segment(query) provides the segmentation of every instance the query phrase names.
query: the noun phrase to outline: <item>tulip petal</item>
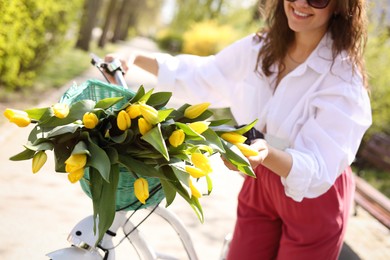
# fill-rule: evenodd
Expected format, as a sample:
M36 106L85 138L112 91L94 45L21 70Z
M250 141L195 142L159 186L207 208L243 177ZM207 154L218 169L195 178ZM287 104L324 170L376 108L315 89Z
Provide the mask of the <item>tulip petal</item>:
M183 130L182 129L178 129L173 132L169 138L169 142L173 147L177 147L181 145L184 142L185 138L185 134Z
M34 156L32 160L32 170L34 174L38 172L46 162L47 160L47 153L46 155L45 151L38 151Z
M145 204L147 199L149 198L149 194L148 183L146 179L142 178L139 178L135 180L134 185L134 191L135 195L139 201L143 204Z

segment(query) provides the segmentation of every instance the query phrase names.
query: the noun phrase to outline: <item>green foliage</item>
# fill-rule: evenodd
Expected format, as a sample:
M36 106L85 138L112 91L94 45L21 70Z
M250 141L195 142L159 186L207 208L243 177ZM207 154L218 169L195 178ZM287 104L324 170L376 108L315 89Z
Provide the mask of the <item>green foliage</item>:
M18 88L31 86L37 70L43 65L48 58L55 54L66 40L66 34L75 18L80 6L80 1L74 0L16 0L12 1L0 0L0 41L0 73L2 76L0 79L0 86L4 86L7 90Z
M390 198L390 177L389 172L383 171L370 166L371 167L366 167L360 172L360 176L363 178L375 188L389 198ZM352 167L355 173L359 170L355 167Z
M381 132L390 133L390 89L388 85L390 81L390 75L388 71L390 67L390 46L389 37L386 30L375 27L375 32L378 34L374 34L374 28L372 29L367 46L365 60L366 58L366 65L369 76L369 87L370 85L372 111L373 115L373 124L366 135L370 135L375 132Z
M193 24L189 30L184 33L183 38L183 52L186 53L204 56L214 54L230 43L237 39L237 34L231 26L227 25L219 25L216 21L212 20L206 20L201 22Z
M231 42L258 30L260 23L254 16L255 11L258 5L253 2L253 6L249 6L232 0L191 0L187 1L181 0L176 2L176 7L174 16L168 28L159 32L156 38L160 48L166 51L176 53L183 52L199 54L209 54L214 53ZM191 43L192 39L191 34L194 30L197 34L196 43ZM184 41L185 33L189 34ZM206 46L211 41L212 46ZM229 32L233 35L228 36Z
M158 45L158 47L164 50L168 51L172 53L177 53L181 51L182 49L183 42L183 38L182 34L170 28L168 28L158 32L156 36L156 41Z

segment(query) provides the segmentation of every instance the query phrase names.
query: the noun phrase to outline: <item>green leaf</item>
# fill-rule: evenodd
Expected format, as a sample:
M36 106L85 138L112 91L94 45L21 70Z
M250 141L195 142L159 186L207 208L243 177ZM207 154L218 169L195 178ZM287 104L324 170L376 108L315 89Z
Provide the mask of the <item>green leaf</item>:
M49 132L48 131L47 138L52 138L63 134L70 133L74 133L79 129L83 127L82 125L78 124L67 124L69 125L65 125L56 127Z
M189 182L190 176L184 169L184 164L180 163L175 163L173 164L169 164L171 168L175 174L175 175L179 181L188 187L189 187Z
M71 134L66 134L58 138L54 144L54 153L55 167L55 171L60 172L65 172L65 166L64 162L68 159L75 145L75 140Z
M157 109L159 109L165 106L169 101L172 96L172 93L170 92L156 92L158 93L153 93L149 98L147 102L147 104L156 108Z
M143 149L131 148L130 149L126 149L126 152L128 152L128 154L135 158L142 159L162 159L163 157L160 153L147 150Z
M106 232L112 224L115 216L116 200L116 193L118 185L119 175L119 169L118 164L114 164L109 168L111 169L109 182L104 181L99 174L98 175L92 168L90 174L91 192L93 203L95 225L94 228L96 233L96 221L98 216L98 238L96 242L95 246L100 242Z
M187 137L189 136L193 138L195 137L197 139L205 140L205 138L204 137L193 130L187 125L183 123L177 122L174 124L179 127L179 128L183 130Z
M240 128L239 128L235 131L233 132L235 132L242 135L243 134L245 133L255 126L258 120L257 119L255 120L249 124Z
M177 193L175 189L174 188L173 190L171 185L168 181L161 179L160 180L166 200L166 207L167 207L172 204L176 196L176 192Z
M246 166L238 165L237 168L239 171L251 177L257 178L256 177L256 176L251 166Z
M120 163L119 162L119 156L118 152L115 148L109 147L107 149L106 147L106 152L112 164Z
M162 135L161 129L161 125L157 123L156 127L152 128L151 130L141 137L144 140L153 146L156 150L162 154L167 161L169 161L169 154L166 146L165 141Z
M162 173L153 166L146 164L143 162L135 159L127 155L123 155L119 154L118 158L118 162L124 166L131 172L133 172L137 174L137 175L151 177L157 177L161 179L166 179L163 173Z
M86 139L88 140L87 145L88 149L87 149L90 153L90 155L88 159L87 166L90 166L98 170L99 172L106 182L109 182L110 168L111 163L109 158L105 151L92 141L87 132L84 132L83 135L87 137Z
M218 120L214 120L210 121L210 123L209 127L214 127L227 124L228 123L232 121L231 119L222 119ZM233 127L232 127L232 128L236 129Z
M26 109L25 112L27 112L30 118L39 121L43 115L49 111L51 109L48 107L44 107L46 108L40 108Z
M9 158L12 161L19 161L32 159L35 154L35 152L34 150L26 149L25 150Z
M199 220L203 223L204 221L203 211L201 206L198 200L194 197L189 195L188 191L183 187L170 166L164 166L166 167L162 167L162 169L165 175L170 181L166 182L179 193L190 205L193 209L197 215Z
M133 98L128 102L133 103L135 103L139 101L145 94L145 90L142 84L138 89L136 93Z
M38 135L40 135L41 131L39 126L37 124L31 131L28 137L28 141L32 143L33 143L38 139Z
M237 167L237 169L247 175L252 177L256 177L256 176L253 171L248 160L241 152L237 147L227 142L222 142L224 146L225 150L225 153L221 155L225 158L230 162Z
M23 146L26 148L35 151L48 150L52 150L54 146L53 143L45 138L39 138L41 139L37 139L33 144L27 144Z
M119 135L114 136L110 136L110 139L116 143L120 144L124 142L127 139L128 135L128 131L125 131Z
M225 152L224 147L219 136L211 129L209 128L204 132L203 131L202 136L204 136L206 140L212 148L217 150L222 153L224 153Z
M95 109L98 108L103 109L107 109L118 103L119 101L123 100L124 97L109 97L111 98L106 98L98 101L96 105L95 104Z
M142 96L139 100L139 102L143 102L147 103L153 92L153 89L150 90Z
M213 187L212 180L209 175L204 176L206 177L207 186L208 190L208 195L210 195L212 191Z
M192 196L190 200L191 202L190 204L193 209L197 215L201 223L205 222L204 221L204 217L203 210L198 198Z
M73 149L72 154L89 154L87 155L91 156L90 151L89 153L88 147L85 142L81 141L79 141L75 146Z
M159 122L161 122L165 120L174 110L175 109L166 109L162 110L158 110L158 116Z

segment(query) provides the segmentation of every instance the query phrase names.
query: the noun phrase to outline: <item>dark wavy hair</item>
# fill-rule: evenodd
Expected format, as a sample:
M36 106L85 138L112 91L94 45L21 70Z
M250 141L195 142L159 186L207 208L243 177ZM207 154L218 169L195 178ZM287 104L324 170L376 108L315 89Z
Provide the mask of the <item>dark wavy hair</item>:
M366 74L363 55L367 39L367 28L366 5L365 0L330 0L337 1L334 14L331 18L328 30L333 40L333 45L332 50L334 59L341 51L346 51L350 59L352 64L356 64L362 75L366 86ZM272 75L271 66L274 64L284 67L283 59L287 52L288 48L294 40L294 32L289 28L287 18L284 11L284 0L267 1L267 4L260 6L260 11L265 19L266 26L256 34L257 36L264 41L263 47L258 54L256 70L260 68L266 76Z

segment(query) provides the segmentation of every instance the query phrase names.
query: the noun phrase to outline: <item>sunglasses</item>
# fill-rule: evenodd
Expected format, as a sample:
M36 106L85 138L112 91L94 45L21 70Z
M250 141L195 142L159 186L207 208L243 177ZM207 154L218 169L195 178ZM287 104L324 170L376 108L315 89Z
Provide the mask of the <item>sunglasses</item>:
M306 0L309 6L310 6L317 9L322 9L327 7L330 1L331 0ZM290 2L294 2L297 0L286 0Z

